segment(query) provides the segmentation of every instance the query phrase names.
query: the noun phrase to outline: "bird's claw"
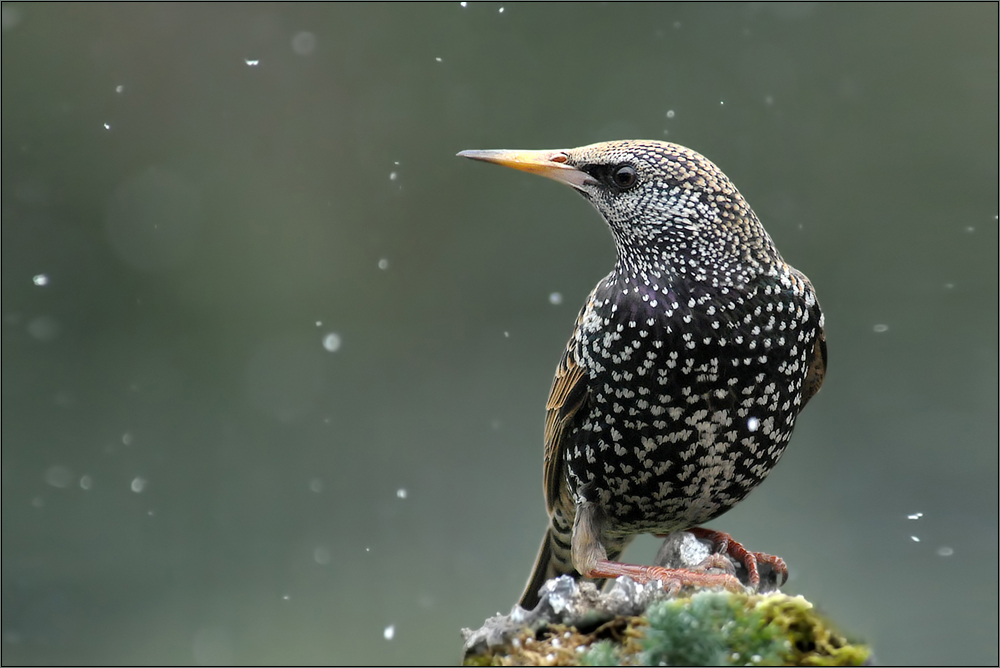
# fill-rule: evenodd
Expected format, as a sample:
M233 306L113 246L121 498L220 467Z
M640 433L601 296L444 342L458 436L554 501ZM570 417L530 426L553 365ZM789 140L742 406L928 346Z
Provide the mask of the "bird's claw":
M767 564L774 570L778 577L777 586L781 586L787 581L788 570L784 560L779 557L761 552L753 552L748 550L740 543L736 541L727 533L695 526L687 531L699 538L708 540L712 543L715 556L728 555L741 564L747 569L747 578L751 589L756 592L760 584L759 564Z
M768 564L778 575L778 587L784 585L788 578L788 569L784 560L780 557L760 552L750 552L759 564Z
M719 552L710 553L702 562L690 569L695 572L707 572L711 569L721 569L726 573L735 577L736 573L736 568L730 560Z

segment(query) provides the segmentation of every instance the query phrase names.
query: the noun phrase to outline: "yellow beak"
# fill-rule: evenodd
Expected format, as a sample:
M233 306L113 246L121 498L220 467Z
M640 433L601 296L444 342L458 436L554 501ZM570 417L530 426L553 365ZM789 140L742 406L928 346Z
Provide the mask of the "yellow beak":
M567 164L569 155L567 150L544 150L540 151L524 150L465 150L458 153L457 156L501 165L515 169L541 175L567 184L582 191L584 185L594 183L594 179L586 173Z

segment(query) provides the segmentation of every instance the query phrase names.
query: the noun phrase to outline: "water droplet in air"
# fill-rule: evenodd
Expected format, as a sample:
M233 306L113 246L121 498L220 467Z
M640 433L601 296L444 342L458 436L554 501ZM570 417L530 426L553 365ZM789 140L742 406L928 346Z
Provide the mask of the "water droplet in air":
M87 475L82 475L79 481L79 484L82 490L86 491L91 489L93 482L91 476Z
M260 64L258 59L251 59L247 58L245 59L244 59L247 66L254 67Z
M314 34L307 31L303 31L296 34L292 39L292 48L295 53L302 56L308 55L314 51L316 47L316 38Z
M326 565L330 563L330 559L331 557L330 552L327 548L323 547L317 547L314 551L314 559L316 563L322 565Z
M669 118L674 118L675 116L675 111L673 110L668 110L666 113L666 117Z
M467 7L467 3L466 1L462 1L461 3L460 1L460 6L464 8Z
M889 330L889 326L885 324L877 324L873 327L873 331L877 333L883 333Z
M134 440L133 435L129 432L123 433L122 440L123 445L130 446L133 444Z
M72 480L73 476L72 472L66 467L57 465L49 468L45 474L45 481L50 485L57 488L65 488L69 486Z
M759 419L755 417L750 417L747 421L747 427L750 432L755 432L759 427Z
M383 258L378 261L378 268L382 270L386 270L389 266L389 261L385 258Z
M59 323L54 317L42 315L35 318L28 322L26 327L28 334L37 340L44 341L49 341L54 339L58 336L59 328Z
M953 556L954 552L953 548L946 546L941 546L937 551L937 555L944 557Z
M552 292L549 296L550 303L554 305L558 305L562 303L563 299L561 293L557 292Z
M435 61L439 63L443 62L443 59L440 57L435 57Z
M406 499L408 494L407 490L404 488L399 488L396 492L396 496L400 499Z
M394 625L388 625L383 632L383 636L386 640L390 640L394 639L395 629Z
M915 513L907 515L907 519L911 520L915 520L919 519L923 516L923 512L917 512Z
M330 332L323 339L323 347L330 352L336 352L341 346L341 337L336 333Z
M143 492L147 485L147 480L141 477L135 477L131 483L131 490L136 493L139 493Z
M313 478L309 483L309 488L311 492L318 493L322 492L323 488L323 481L319 478Z
M916 536L912 536L910 537L913 542L920 542L920 538Z
M0 13L2 28L5 31L10 30L17 26L20 23L21 15L18 9L7 4L4 4Z
M32 277L33 283L37 286L45 286L49 284L49 277L45 274L38 274Z
M397 180L398 176L397 172L394 171L390 173L389 177L391 181L393 181Z
M124 85L117 85L115 88L115 92L119 94L123 93L124 89Z

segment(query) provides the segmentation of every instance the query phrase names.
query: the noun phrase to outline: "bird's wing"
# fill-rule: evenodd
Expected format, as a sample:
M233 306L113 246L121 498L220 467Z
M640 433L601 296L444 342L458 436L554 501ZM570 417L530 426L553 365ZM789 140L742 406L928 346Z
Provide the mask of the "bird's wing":
M800 409L805 407L807 403L819 390L824 380L827 364L827 350L822 313L819 306L818 301L814 301L811 314L819 322L817 334L812 355L808 362L808 367L806 376L803 382ZM797 270L792 269L793 273L798 281L804 284L806 290L813 295L815 300L815 290L807 277Z
M801 407L803 408L806 404L819 390L824 380L827 363L827 349L824 329L820 325L813 354L810 360L807 372L802 389Z
M587 372L577 355L577 334L587 307L581 312L572 335L557 368L546 406L547 410L544 438L544 483L547 508L550 514L560 507L567 511L573 508L563 472L565 450L571 433L574 418L585 403L588 395Z

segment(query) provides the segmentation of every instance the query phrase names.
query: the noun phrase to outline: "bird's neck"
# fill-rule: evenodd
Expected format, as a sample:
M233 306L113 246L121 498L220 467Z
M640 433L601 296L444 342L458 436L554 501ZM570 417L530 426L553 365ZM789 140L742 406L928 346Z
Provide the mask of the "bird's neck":
M713 287L730 287L752 283L757 276L773 274L783 263L769 237L760 228L760 233L753 235L753 241L737 234L723 235L711 228L676 227L660 229L654 238L638 238L619 229L612 229L617 249L617 260L611 277L616 281L638 286L656 285L681 288L694 284Z

